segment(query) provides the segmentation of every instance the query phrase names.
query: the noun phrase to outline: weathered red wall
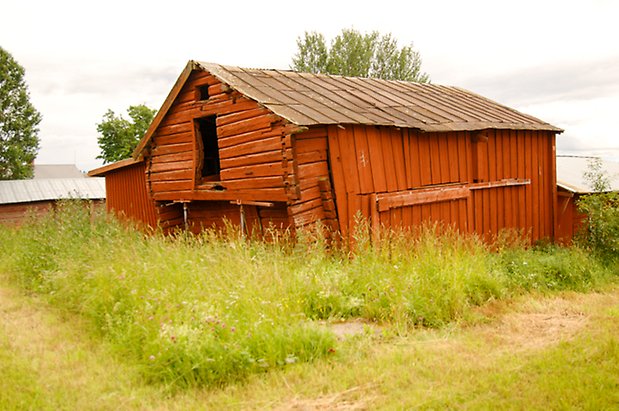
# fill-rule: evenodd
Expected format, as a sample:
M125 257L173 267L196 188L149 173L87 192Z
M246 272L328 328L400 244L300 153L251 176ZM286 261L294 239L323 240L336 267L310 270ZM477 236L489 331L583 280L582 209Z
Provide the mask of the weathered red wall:
M424 190L433 195L441 190L459 194L442 201L427 201L412 205L379 207L374 216L375 222L388 227L408 227L420 224L424 221L442 221L464 232L475 232L490 240L505 228L518 228L530 234L532 240L554 237L554 211L556 207L556 197L554 153L554 133L537 131L485 130L481 132L422 133L415 130L383 127L350 126L342 127L330 126L328 130L329 160L340 228L344 237L352 230L355 213L360 211L364 217L371 219L379 201L394 203L394 196L410 193L425 195Z

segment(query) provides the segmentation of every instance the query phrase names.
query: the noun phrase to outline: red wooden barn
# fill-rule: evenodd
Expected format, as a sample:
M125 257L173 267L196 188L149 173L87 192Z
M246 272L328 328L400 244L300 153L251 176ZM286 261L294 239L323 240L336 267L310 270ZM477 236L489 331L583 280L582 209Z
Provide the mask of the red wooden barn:
M531 233L532 239L553 238L556 209L555 135L563 130L461 88L385 80L299 73L289 71L249 69L189 61L134 153L134 160L92 171L90 175L107 175L108 205L142 220L142 211L123 209L122 204L135 203L135 194L153 202L157 220L165 228L186 225L195 229L222 224L222 218L246 225L248 230L262 230L268 225L299 227L320 221L349 235L358 211L376 226L405 227L419 224L425 220L441 220L463 231L492 236L504 228L520 228Z

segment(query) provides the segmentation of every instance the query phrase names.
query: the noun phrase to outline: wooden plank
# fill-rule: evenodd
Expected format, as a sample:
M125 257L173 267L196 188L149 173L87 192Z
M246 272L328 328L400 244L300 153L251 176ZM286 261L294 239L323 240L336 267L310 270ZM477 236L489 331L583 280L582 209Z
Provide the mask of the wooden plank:
M260 164L276 162L281 162L282 158L281 150L277 150L275 151L271 151L230 158L220 159L220 165L222 170L230 168Z
M256 141L240 144L230 147L220 149L220 159L224 159L247 155L261 153L281 149L281 136L275 136Z
M470 140L468 137L466 132L461 131L457 133L458 149L457 153L459 162L459 181L463 183L468 182L473 182L472 178L471 165L471 157Z
M413 190L401 192L387 193L377 194L378 209L380 212L393 208L439 202L453 200L463 198L467 198L471 195L469 188L465 186L456 186L452 187L436 187L427 189Z
M441 180L440 157L441 155L438 136L436 133L432 133L429 137L430 159L431 180L433 185L440 184Z
M299 155L310 153L327 153L327 138L312 138L308 139L297 140L296 151L298 156Z
M412 180L411 188L418 188L422 186L421 177L420 157L419 140L420 136L418 131L416 130L407 129L406 132L408 133L409 139L410 161L411 161L410 165L412 170ZM413 218L415 214L413 211Z
M526 186L531 184L531 179L504 179L503 180L493 181L488 182L476 183L467 186L472 190L482 190L501 187L518 186Z
M326 141L327 136L328 132L326 126L312 126L312 127L302 132L297 133L293 133L297 139L297 140L314 139L322 140Z
M266 129L271 129L273 124L279 120L279 117L273 114L266 114L260 116L247 119L217 127L217 133L219 138L223 138L235 135L246 133L252 131Z
M224 191L204 190L198 188L197 190L187 190L179 191L159 192L153 193L153 199L157 201L175 201L210 200L233 201L237 200L254 201L286 202L288 198L287 194L283 188L272 188L258 189L250 191L238 191L228 190Z
M178 191L189 190L193 187L192 180L175 180L173 181L151 181L151 189L155 192L165 192Z
M165 162L159 162L153 163L150 167L150 172L161 172L179 170L183 170L189 168L193 168L193 160L183 160L185 161Z
M282 166L281 162L274 162L276 163L256 164L252 165L225 169L220 171L220 178L222 182L229 180L257 177L276 176L283 176Z
M393 154L394 156L392 160L394 164L398 190L407 190L406 169L404 155L404 148L403 146L401 130L390 128L388 128L389 137L392 142Z
M359 193L365 194L374 192L374 188L372 170L373 165L371 159L369 148L368 149L367 135L365 131L366 126L352 126L352 137L354 140L354 146L356 150L356 165L359 177Z
M448 180L445 182L463 182L460 180L459 173L460 167L459 163L458 150L458 142L459 138L458 133L454 132L448 136L447 145L447 165L449 169L448 174Z
M385 167L381 141L381 136L377 127L366 127L368 147L369 156L371 164L374 189L374 191L379 192L387 191L387 177L385 171Z
M187 180L192 178L193 174L193 169L189 168L190 169L177 170L165 172L156 172L150 173L149 179L153 182L156 181L162 181L183 180Z
M396 174L395 164L393 160L394 154L391 136L387 128L381 127L378 130L378 136L381 147L382 155L383 153L382 163L385 169L385 176L387 191L398 191L398 184Z
M292 215L304 213L306 211L311 210L317 208L322 208L322 200L319 196L318 198L314 198L308 201L301 202L293 205L289 207L289 209Z
M235 180L230 180L222 181L220 185L225 188L231 190L235 191L250 190L265 188L284 188L284 181L282 176L269 176L267 177L258 177L246 178Z
M177 144L167 144L165 145L159 144L150 152L153 157L164 155L174 154L178 153L191 151L193 148L192 142L184 142Z
M252 131L245 133L228 137L223 138L218 135L218 147L221 149L227 148L250 142L262 140L266 138L279 137L284 136L280 127L276 127L275 129L265 129Z
M179 153L171 154L156 156L152 156L151 159L152 164L166 163L173 162L185 161L189 160L194 161L194 150Z
M231 98L227 100L214 102L208 102L199 106L199 115L203 117L214 115L223 116L229 114L253 109L260 106L257 103L244 97L235 98L231 96Z
M411 156L411 143L409 134L407 129L401 130L401 134L403 149L404 160L406 183L406 189L411 189L415 187L413 183L413 164Z
M433 180L432 179L431 158L430 141L430 135L426 133L419 133L419 167L421 175L421 186L431 185Z
M342 159L342 164L344 171L344 176L346 183L347 192L356 194L360 192L359 175L359 171L357 165L355 142L352 128L345 129L337 128L338 140L340 147L340 155Z
M322 163L326 163L327 155L326 151L313 151L311 152L297 153L296 160L299 165L313 163L321 162Z
M346 194L347 190L346 182L344 176L344 172L339 144L339 138L337 132L338 126L330 126L328 129L328 139L329 155L333 187L335 198L334 200L337 207L339 220L339 228L343 235L344 232L343 225L347 218Z
M224 126L241 121L266 115L273 114L271 111L263 107L257 106L259 107L252 108L248 110L221 115L217 117L217 126L220 127Z
M302 164L298 166L299 171L299 175L301 179L305 179L313 177L328 177L328 166L326 162L318 162L316 163Z
M438 145L439 149L437 159L439 161L440 177L438 183L443 184L451 182L450 174L449 153L449 143L447 139L448 137L447 133L443 132L437 134Z

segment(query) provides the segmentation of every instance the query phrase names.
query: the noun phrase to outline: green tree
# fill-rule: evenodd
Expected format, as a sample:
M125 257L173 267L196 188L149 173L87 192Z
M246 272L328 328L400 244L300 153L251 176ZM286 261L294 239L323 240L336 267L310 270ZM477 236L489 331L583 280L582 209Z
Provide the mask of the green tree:
M156 110L150 108L143 104L135 106L130 106L127 110L130 120L126 119L120 115L117 116L112 110L108 110L103 117L103 121L97 124L97 131L99 132L98 143L102 153L96 158L103 159L105 164L129 158L140 140L143 137L154 117Z
M25 69L15 61L11 54L0 47L0 180L23 179L33 177L33 164L39 148L38 126L41 120L41 115L30 102L27 86L24 80Z
M599 158L589 158L587 166L587 170L583 172L583 177L594 192L603 192L611 190L610 178L607 174L603 167L603 161Z
M331 41L331 47L327 47L324 35L314 32L305 32L304 36L297 39L298 50L293 58L291 68L297 71L315 73L324 73L349 76L369 77L393 80L401 80L425 83L429 81L429 76L421 70L421 58L418 52L413 49L412 45L400 48L396 39L390 34L381 35L376 31L364 34L352 29L345 29Z

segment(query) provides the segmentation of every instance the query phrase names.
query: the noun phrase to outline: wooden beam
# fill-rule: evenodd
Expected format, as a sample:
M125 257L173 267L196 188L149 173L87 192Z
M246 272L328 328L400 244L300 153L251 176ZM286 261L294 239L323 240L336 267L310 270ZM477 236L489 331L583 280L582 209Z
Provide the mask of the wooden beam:
M247 205L261 207L273 207L275 203L271 202L261 202L257 201L237 200L233 200L235 201L230 201L230 204L239 205Z
M459 186L434 187L426 189L401 191L390 193L377 194L378 211L381 212L394 208L438 202L455 200L470 197L470 191L468 187L464 185L457 185Z
M530 185L532 180L528 179L503 179L501 180L493 181L470 184L469 187L472 190L485 189L503 187L515 186Z

